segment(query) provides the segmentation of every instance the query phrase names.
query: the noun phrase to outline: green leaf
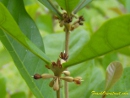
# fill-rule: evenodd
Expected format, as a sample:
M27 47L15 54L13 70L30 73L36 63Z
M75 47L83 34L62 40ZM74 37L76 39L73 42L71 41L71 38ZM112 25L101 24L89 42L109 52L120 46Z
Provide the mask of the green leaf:
M123 0L118 0L118 2L123 3L121 4L125 5L125 1Z
M106 82L105 91L108 91L120 78L123 72L123 67L121 63L117 62L112 62L112 64L111 62L107 68L106 73Z
M23 92L19 92L12 94L10 98L27 98L25 93Z
M63 65L64 67L68 67L85 61L88 60L92 59L96 57L100 56L113 51L130 45L130 38L129 27L130 19L130 15L123 15L125 16L116 17L118 18L111 19L102 25L94 34L89 41L90 42L86 42L82 48L77 51L79 52L76 52L71 55L70 56L68 62Z
M90 97L92 93L91 93L97 85L99 85L104 78L104 74L102 73L102 69L95 64L94 60L89 60L91 61L84 62L80 64L76 65L78 66L73 66L67 69L71 72L71 76L75 77L79 76L83 78L84 81L82 81L81 85L77 85L73 83L69 83L69 88L70 98L88 98Z
M37 25L39 28L40 29L44 31L45 32L46 31L48 33L53 33L54 32L53 29L53 24L52 15L48 14L47 15L43 15L38 18L37 18L36 22L37 20Z
M118 61L119 59L117 53L108 53L110 54L106 54L102 59L102 66L106 71L107 66L113 61Z
M79 2L81 0L56 0L59 5L69 13L71 13L76 6Z
M73 12L76 14L78 11L85 7L88 3L92 2L92 0L80 0L79 4L77 5Z
M59 33L61 34L52 34L45 37L44 38L44 42L46 53L51 59L52 61L56 61L59 56L60 52L63 52L64 50L64 42L65 34L63 33ZM87 37L89 37L87 32L84 30L82 30L78 31L80 30L75 30L74 32L70 34L70 36L71 40L70 38L69 49L70 47L69 53L70 55L78 51L83 45L83 44L87 43L85 42L88 41L89 38Z
M8 63L12 60L10 56L9 55L9 54L6 49L2 49L0 52L0 68L4 65Z
M130 3L130 0L125 0L126 9L129 14L130 12L130 5L129 7Z
M126 7L126 11L130 13L130 5L129 7L130 3L130 0L119 0L117 1L121 3Z
M4 78L3 77L2 78L0 74L0 86L1 84L0 89L0 98L5 98L6 96L6 82Z
M94 86L100 84L101 80L102 82L104 78L104 75L101 68L96 65L98 64L95 64L94 60L92 60L85 62L81 63L76 66L69 67L68 69L71 73L71 76L75 77L79 76L83 78L84 81L79 86L73 83L69 83L69 97L72 98L89 98L90 94L91 96L91 91L97 86ZM64 44L64 33L61 33L57 34L52 34L45 37L44 36L44 41L46 53L50 56L52 61L54 61L58 58L61 51L64 51L64 48L62 44ZM80 43L84 43L89 39L88 37L88 33L86 31L82 30L75 30L70 36L70 49L69 53L77 52L78 48L79 50L81 46L82 47L83 44ZM55 48L56 47L58 48Z
M120 91L120 95L115 95L117 94L111 95L107 95L107 97L105 98L130 98L130 93L129 95L130 91L130 76L129 78L130 71L130 67L126 67L126 69L125 67L123 73L121 77L113 87L109 89L111 90L108 91L108 94L110 92L111 93L116 92L114 93L119 93ZM97 84L97 87L93 90L96 92L103 92L104 91L105 81L104 79L98 86ZM99 97L99 95L97 96L92 94L90 98L101 98L101 94ZM122 93L125 93L123 96Z
M118 50L118 52L125 55L130 56L130 51L129 53L130 49L130 46L124 48L122 48Z
M112 87L113 90L119 92L129 92L130 93L130 83L129 85L130 81L130 76L129 78L130 71L130 67L125 67L127 68L124 68L123 74L119 81ZM129 95L130 97L130 94L127 95ZM123 97L122 96L122 98L123 98Z
M52 1L50 0L37 0L40 2L44 5L51 11L58 16L61 17L61 14L58 10L54 5Z
M46 65L45 62L38 57L34 55L34 54L29 51L14 39L13 38L9 36L5 33L1 31L0 32L0 40L1 40L3 44L9 52L13 59L15 64L19 71L22 76L26 82L30 89L36 97L37 98L44 98L45 95L45 98L53 98L55 95L53 90L48 86L49 80L38 80L38 81L33 79L32 76L33 75L37 73L41 74L44 73L48 73L48 71L44 65ZM37 28L35 24L30 17L29 17L24 8L23 1L24 0L14 0L10 2L10 0L0 0L5 6L7 6L10 12L17 23L24 34L38 47L42 50L44 51L43 41ZM15 29L13 24L13 28L10 24L10 22L8 26L10 26L14 29ZM12 85L14 85L13 83Z
M21 31L17 24L12 17L5 7L0 3L0 14L1 12L0 17L0 28L4 31L10 35L20 43L33 53L37 56L43 60L47 63L49 64L50 62L49 58L37 47L35 47L37 46L33 44Z

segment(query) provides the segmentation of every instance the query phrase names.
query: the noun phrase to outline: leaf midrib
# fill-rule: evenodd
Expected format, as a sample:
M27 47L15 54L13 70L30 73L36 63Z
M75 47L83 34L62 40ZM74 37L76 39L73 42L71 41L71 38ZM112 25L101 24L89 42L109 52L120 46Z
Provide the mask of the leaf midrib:
M68 0L65 0L65 4L67 12L68 14L70 10L69 8L69 4ZM67 2L68 2L68 3L67 4Z
M10 43L12 49L13 49L13 51L11 51L11 52L14 52L14 54L17 56L17 58L20 61L21 65L24 65L23 62L21 61L14 48L11 43ZM33 81L31 81L33 83L34 87L33 89L35 89L36 88L40 95L39 94L40 98L45 98L42 96L42 94L38 88ZM20 69L24 69L24 70L28 76L30 80L32 80L32 78L30 76L28 72L24 66L21 66L21 68L19 69L19 68L17 68L19 71ZM8 42L9 42L9 40L6 35L4 34L5 39L7 39ZM10 52L10 51L9 51ZM20 72L20 71L19 72ZM22 74L21 74L22 75ZM22 76L23 77L23 76ZM43 84L43 83L42 84Z
M123 46L112 50L112 51L105 52L104 54L100 54L96 56L88 58L89 59L85 59L75 63L70 64L66 66L65 67L64 65L68 64L67 63L67 62L63 64L63 65L66 69L67 67L71 66L82 63L83 62L93 59L106 54L113 52L122 48L130 46L130 42L129 44ZM69 61L68 60L68 62L69 62Z

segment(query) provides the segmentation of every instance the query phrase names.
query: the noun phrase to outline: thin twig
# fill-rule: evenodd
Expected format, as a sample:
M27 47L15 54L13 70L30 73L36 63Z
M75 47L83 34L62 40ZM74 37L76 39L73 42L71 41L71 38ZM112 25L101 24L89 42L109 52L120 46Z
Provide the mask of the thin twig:
M59 90L57 92L56 90L56 94L57 98L60 98L60 79L58 78Z
M57 98L60 98L60 89L57 91L56 92Z
M67 32L65 34L65 52L68 56L69 52L68 54L69 50L69 37L70 33L67 29Z
M70 34L69 29L69 24L67 25L65 25L66 32L65 33L65 52L68 56L69 54L69 38ZM65 81L64 85L65 89L65 98L69 98L69 93L68 92L69 86L68 88L68 83ZM67 69L66 68L66 70L67 70Z

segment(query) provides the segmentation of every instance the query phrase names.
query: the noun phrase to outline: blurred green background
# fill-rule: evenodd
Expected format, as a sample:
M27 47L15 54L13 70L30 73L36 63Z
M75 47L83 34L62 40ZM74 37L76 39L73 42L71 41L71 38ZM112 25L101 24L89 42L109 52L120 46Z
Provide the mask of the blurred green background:
M118 51L113 52L95 59L87 62L82 63L87 66L81 68L80 66L75 66L68 69L72 72L73 77L79 75L88 80L87 82L89 86L88 88L84 88L85 83L79 87L78 85L78 87L72 84L70 84L70 98L74 98L71 96L74 96L76 92L75 89L81 89L86 90L86 91L83 96L85 96L89 94L87 98L97 98L90 95L92 90L96 86L100 87L100 85L105 78L105 70L109 63L114 60L118 60L119 61L123 64L124 68L126 68L130 66L130 47L126 47L126 48L121 49ZM83 15L85 19L84 26L81 27L74 31L74 33L85 30L90 36L106 21L111 18L117 17L124 14L128 14L130 11L130 0L93 0L93 2L92 2L78 13L78 15ZM0 98L35 98L31 91L26 84L24 80L23 80L14 64L12 59L8 52L3 46L1 42L0 43L0 85L1 83L0 90ZM24 2L26 9L28 13L36 23L43 38L45 45L49 44L48 40L46 39L49 37L62 36L63 36L63 28L59 28L58 21L54 20L54 15L46 8L42 5L36 0L24 0ZM51 58L55 60L56 58L54 55L57 55L58 53L57 49L52 48L55 47L59 47L58 44L54 44L51 49L51 44L48 49L46 46L46 50L51 51L51 53L48 52L47 53ZM126 90L130 91L130 85L126 85L129 87L128 89L124 88ZM85 68L87 69L85 73L81 71ZM57 43L60 42L60 37L56 41ZM97 81L92 82L94 81L92 80L97 79ZM128 98L126 97L119 97L122 98ZM53 52L53 56L50 54ZM79 97L75 97L78 98L80 98ZM80 96L80 92L79 95Z

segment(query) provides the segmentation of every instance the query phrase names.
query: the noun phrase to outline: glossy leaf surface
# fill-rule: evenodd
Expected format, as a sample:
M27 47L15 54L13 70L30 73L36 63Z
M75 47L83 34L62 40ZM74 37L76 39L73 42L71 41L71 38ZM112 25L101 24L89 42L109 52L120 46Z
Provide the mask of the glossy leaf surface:
M73 12L76 14L78 11L85 7L88 3L92 2L92 0L80 0L79 4L77 5Z
M85 43L84 47L81 47L83 48L77 51L79 52L75 52L72 56L71 54L70 57L67 63L63 65L66 67L74 65L94 58L105 54L119 49L130 45L130 28L129 30L130 22L130 15L123 15L125 16L121 16L117 18L111 19L102 25L93 35L89 41Z
M76 6L79 2L81 0L56 0L58 4L59 4L61 8L65 9L68 13L71 13L72 11Z
M19 92L12 94L10 98L27 98L25 93L23 92Z
M0 86L1 84L0 89L0 98L5 98L6 96L6 82L4 78L0 75Z
M50 57L52 61L56 61L59 56L60 52L63 52L64 50L64 41L65 37L64 33L60 33L62 34L52 34L45 37L44 38L44 42L46 54ZM80 30L78 30L74 31L74 32L70 34L70 36L71 40L70 38L69 49L70 47L69 54L71 55L76 52L78 52L78 49L79 51L81 47L82 49L83 44L87 43L85 42L89 40L89 37L88 32L87 32L84 30L78 31ZM55 48L56 47L58 48Z
M117 82L116 84L112 86L113 87L109 89L111 90L107 91L108 93L109 94L105 97L108 98L129 98L130 96L129 92L130 94L130 83L129 85L130 79L129 75L130 73L130 67L126 67L126 69L125 67L123 73L121 77ZM94 90L93 88L93 91L98 92L99 92L99 93L104 91L105 84L105 80L103 80L99 85L98 84ZM91 93L91 97L89 98L100 98L103 96L101 95L97 95L93 93ZM115 94L113 94L114 91Z
M0 17L0 28L4 31L10 35L20 43L33 53L39 57L47 63L50 63L50 61L48 57L42 52L44 51L42 51L37 47L35 46L37 45L35 45L22 33L20 29L17 25L13 18L12 17L6 9L1 3L0 5L0 14L1 12Z
M84 81L82 81L81 85L76 85L76 84L72 82L73 83L68 83L69 85L69 97L72 98L80 98L82 95L82 98L89 98L90 95L91 97L91 92L96 86L96 85L100 84L101 80L102 82L104 78L102 73L103 73L101 69L95 64L94 60L89 60L91 61L84 62L75 66L69 67L68 69L73 77L78 77L78 76L82 77ZM64 44L63 46L64 40L64 33L59 33L61 34L55 34L49 35L45 37L44 38L45 49L48 56L50 56L52 61L54 61L58 58L61 51L64 51ZM79 48L83 46L81 45L85 44L85 42L89 40L88 32L87 32L83 30L76 30L69 36L71 37L70 42L70 49L69 53L72 54L74 53L72 52L77 52ZM84 43L82 44L80 43ZM56 47L58 48L55 48Z
M54 5L52 0L37 0L40 2L44 5L49 9L51 10L49 11L51 11L58 16L61 17L61 14L60 13Z
M19 43L5 33L1 31L0 32L0 40L1 40L3 44L9 52L13 59L15 64L19 71L22 76L33 93L37 98L51 98L56 95L54 94L52 89L48 87L49 80L42 80L37 81L32 78L33 75L37 73L41 74L44 73L48 73L48 71L45 67L44 65L47 65L42 60L33 54L24 47ZM29 17L24 8L23 1L21 0L15 0L10 2L10 0L0 0L5 6L8 6L8 8L13 17L17 23L16 25L18 24L21 30L28 38L29 39L38 47L44 52L44 48L43 41L37 28L35 24L30 17ZM7 24L8 27L11 26L13 31L17 32L15 30L17 26L15 28L15 25L10 25L10 23L12 21L12 17L11 20L11 21L7 21L9 22L9 24ZM9 14L9 19L11 16ZM6 10L4 13L5 14ZM44 89L47 88L49 89ZM2 7L3 9L3 6ZM3 14L3 11L2 12ZM52 94L49 94L50 93Z

